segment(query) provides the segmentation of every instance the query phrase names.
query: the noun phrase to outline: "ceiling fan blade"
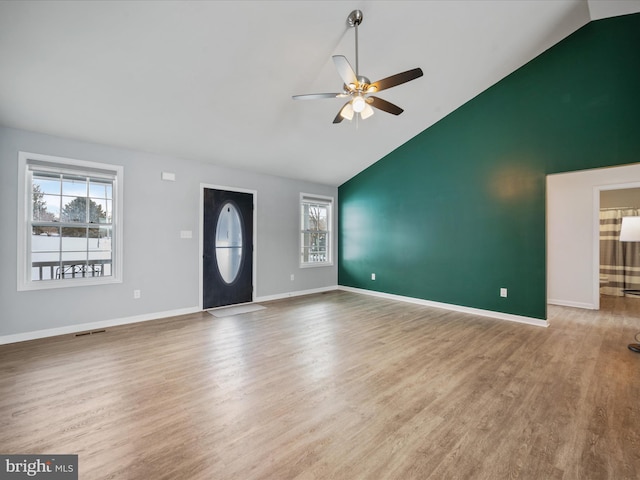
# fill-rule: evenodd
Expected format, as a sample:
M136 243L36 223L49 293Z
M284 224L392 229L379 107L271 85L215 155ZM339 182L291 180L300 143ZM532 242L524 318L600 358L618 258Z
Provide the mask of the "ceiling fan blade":
M334 55L332 58L337 70L345 85L357 85L358 83L357 77L355 72L348 61L345 56L339 55Z
M374 107L394 115L400 115L404 110L396 105L389 102L380 98L372 96L367 97L367 103Z
M346 95L342 93L318 93L316 94L311 94L295 95L291 97L295 100L312 100L317 99L334 98L338 98Z
M339 111L335 118L334 117L333 123L336 124L341 122L346 118L350 120L352 119L354 114L353 109L351 105L351 101L350 101L343 105L343 106Z
M415 68L404 72L393 75L377 81L370 84L369 91L372 93L381 91L407 82L423 76L423 71L419 68Z

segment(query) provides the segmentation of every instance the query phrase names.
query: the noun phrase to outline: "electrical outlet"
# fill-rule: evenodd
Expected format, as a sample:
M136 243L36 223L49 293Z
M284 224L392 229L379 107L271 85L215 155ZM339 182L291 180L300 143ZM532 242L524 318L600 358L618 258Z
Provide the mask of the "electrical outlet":
M500 296L506 298L507 296L507 288L500 288Z
M377 274L373 273L371 275L371 280L375 280L374 281L376 280L376 275Z
M295 280L295 276L294 274L290 274L290 280L293 281Z
M133 298L135 299L139 299L141 296L141 291L139 290L134 290L133 293Z

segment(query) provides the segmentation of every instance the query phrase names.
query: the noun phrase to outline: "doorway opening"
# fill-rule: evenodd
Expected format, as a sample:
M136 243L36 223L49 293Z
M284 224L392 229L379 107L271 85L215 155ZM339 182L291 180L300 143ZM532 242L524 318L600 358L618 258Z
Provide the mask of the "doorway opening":
M551 304L589 309L600 310L600 195L602 191L636 188L640 188L640 163L622 166L551 174L547 176L547 302Z
M630 237L628 232L630 217L640 217L640 189L637 184L625 184L602 187L599 190L599 280L599 297L601 310L619 310L619 298L623 297L629 299L624 301L625 305L636 303L640 298L640 244L639 237Z

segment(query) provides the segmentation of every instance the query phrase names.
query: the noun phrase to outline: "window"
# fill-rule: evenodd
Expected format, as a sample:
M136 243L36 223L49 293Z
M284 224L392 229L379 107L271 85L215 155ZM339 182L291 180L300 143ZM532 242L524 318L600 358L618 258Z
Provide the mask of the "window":
M332 220L332 210L333 198L305 194L301 194L301 235L300 262L302 267L313 266L321 266L332 265L332 234L331 230Z
M26 290L121 282L122 234L120 222L122 209L121 195L123 167L119 166L20 152L19 157L19 203L21 224L18 230L18 290Z

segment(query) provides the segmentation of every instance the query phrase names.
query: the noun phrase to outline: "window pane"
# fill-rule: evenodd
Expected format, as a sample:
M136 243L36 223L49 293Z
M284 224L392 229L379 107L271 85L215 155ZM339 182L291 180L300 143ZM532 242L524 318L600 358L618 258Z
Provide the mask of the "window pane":
M112 199L112 181L104 181L96 179L90 179L89 188L89 196L93 198L108 199Z
M87 259L87 255L86 251L79 252L77 251L71 251L67 252L63 251L61 254L61 259L63 264L67 265L78 264L83 265L81 264L86 264Z
M62 259L71 261L72 260L85 261L87 257L87 228L83 227L62 227L62 236L61 241Z
M104 264L103 265L103 276L111 276L112 274L112 267L111 263L106 263Z
M59 263L60 257L59 252L37 252L32 254L32 261L33 265L40 263Z
M317 234L313 234L312 243L312 247L316 249L317 250L326 250L326 246L327 234L323 233L315 233Z
M311 205L309 208L309 230L326 230L327 220L327 208L323 206Z
M60 242L59 227L44 227L34 226L32 229L32 233L31 244L33 252L53 252L58 253L60 249Z
M62 195L68 196L81 197L87 197L87 181L86 177L64 175L62 183Z
M327 258L326 251L315 251L310 253L310 257L312 262L326 262Z
M320 208L322 209L318 209L318 216L317 221L318 229L324 231L328 230L327 229L327 208Z
M61 186L58 176L34 175L32 187L32 212L34 221L55 221L59 219L60 197L59 197Z
M312 230L325 229L326 225L327 210L326 206L323 206L311 204L305 204L303 211L304 218L303 219L303 226L307 229Z
M38 221L58 221L60 213L60 196L47 195L34 191L32 200L33 208L32 215L33 213L33 220Z
M309 247L311 244L311 234L309 233L303 233L302 236L302 246L305 247Z
M88 247L90 253L89 259L111 259L111 227L101 227L99 228L89 228L88 231L89 234Z
M89 262L95 261L99 261L103 263L105 262L110 263L111 261L111 251L101 250L94 250L88 252L88 258Z
M38 173L34 173L33 178L33 187L34 191L38 191L44 194L48 194L61 195L61 186L60 175L56 174Z
M310 261L315 262L322 262L327 261L326 254L326 234L311 234L311 243L309 249L309 253Z
M59 252L53 253L33 253L32 256L31 280L35 281L44 280L51 280L55 278L59 265Z
M83 223L87 222L87 212L86 208L87 204L87 197L62 197L63 208L61 214L61 222L79 222Z
M107 201L100 199L98 200L90 199L89 204L90 209L89 214L90 215L89 220L90 223L107 223Z

